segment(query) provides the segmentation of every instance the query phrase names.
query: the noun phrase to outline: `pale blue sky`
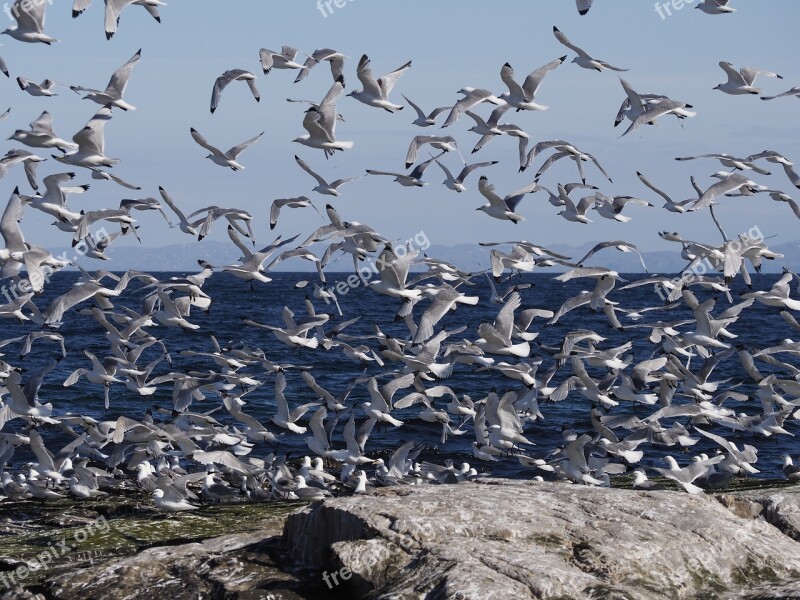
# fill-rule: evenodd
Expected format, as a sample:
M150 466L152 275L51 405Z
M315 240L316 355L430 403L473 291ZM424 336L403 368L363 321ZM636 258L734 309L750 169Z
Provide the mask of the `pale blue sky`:
M565 222L541 194L526 197L518 209L527 221L516 226L475 211L483 202L474 174L462 195L445 189L441 172L435 165L426 173L427 188L402 188L387 178L366 178L343 187L343 197L332 201L344 218L370 224L388 237L405 238L422 229L434 245L523 238L540 243L580 243L587 240L626 239L648 250L671 248L656 236L658 230L680 231L685 237L719 241L707 211L680 216L661 210L661 201L641 185L634 174L638 169L678 200L692 196L688 175L695 174L704 187L715 181L708 177L720 167L712 160L676 163L675 156L721 151L741 156L772 148L800 162L800 103L792 97L765 103L756 97L733 97L711 89L725 79L719 60L777 71L786 78L757 80L767 93L777 93L800 84L796 30L800 9L797 0L734 0L735 15L709 16L694 9L695 1L665 20L657 16L652 1L598 0L587 17L578 17L573 0L486 2L353 0L324 18L313 0L270 1L262 0L170 0L159 26L138 6L125 9L117 36L107 43L103 34L103 3L99 0L79 19L70 18L71 0L56 0L48 9L46 32L63 41L50 47L20 43L3 35L0 50L13 75L0 81L0 111L11 105L11 116L0 124L3 139L49 109L60 137L69 138L93 115L97 106L64 89L56 99L33 98L20 91L12 78L18 74L36 80L48 77L67 83L103 88L112 72L141 47L143 53L125 95L139 110L116 114L106 129L107 155L123 159L114 172L144 187L138 194L79 174L78 181L94 184L90 193L69 199L74 210L115 206L123 197L154 196L162 184L187 212L211 204L244 208L256 216L258 242L268 241L268 207L274 198L308 194L320 207L332 199L312 193L313 180L293 163L296 152L328 179L362 174L365 168L402 171L406 149L413 135L439 133L438 128L415 128L411 107L393 115L344 97L337 107L347 120L337 127L337 139L355 141L355 148L326 161L321 153L290 142L302 133L303 105L286 103L286 97L320 100L332 82L327 64L316 68L302 84L292 84L297 72L275 70L264 78L258 62L258 49L292 45L304 51L330 46L352 57L346 66L347 92L360 87L354 71L359 55L368 53L377 76L413 59L413 66L397 84L392 99L402 104L402 92L426 109L455 102L458 88L469 85L504 92L498 71L508 60L519 77L569 51L552 36L553 25L594 56L630 69L624 76L641 92L661 93L693 104L699 115L682 124L671 118L621 139L611 124L624 95L614 72L594 73L567 62L546 78L536 100L551 107L545 112L508 113L505 120L521 125L535 141L563 138L596 155L615 181L612 186L589 165L587 175L604 193L638 195L658 203L659 209L630 208L631 224L612 223L593 213L588 226ZM724 199L718 213L730 234L757 226L777 244L798 239L799 223L787 206L762 197ZM524 174L517 174L517 140L501 137L467 160L498 160L502 163L485 172L502 194L529 183L543 158ZM237 173L213 165L188 134L192 125L223 150L264 130L264 138L240 157L247 170ZM263 100L257 105L243 84L229 87L215 116L208 112L214 78L230 67L256 72ZM29 209L22 227L30 240L52 246L68 244L68 236L49 227L50 218ZM144 243L153 246L192 240L155 218L140 213ZM275 234L307 233L322 222L312 210L285 211ZM467 154L477 139L467 117L448 129ZM540 182L549 187L575 180L574 164L554 167ZM30 193L21 171L14 170L0 182L0 196L6 198L16 184ZM781 170L758 181L800 197ZM52 159L39 168L41 176L63 170ZM459 157L449 156L446 164L457 171ZM211 237L224 240L224 226Z

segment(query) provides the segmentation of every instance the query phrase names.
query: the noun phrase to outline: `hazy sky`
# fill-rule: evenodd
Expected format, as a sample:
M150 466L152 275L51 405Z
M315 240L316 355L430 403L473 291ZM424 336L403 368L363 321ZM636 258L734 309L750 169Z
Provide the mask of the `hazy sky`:
M117 110L106 128L106 154L123 160L113 171L144 188L134 193L110 183L94 181L79 170L78 183L92 182L90 193L69 198L73 210L113 207L124 197L158 196L157 187L162 184L187 212L213 204L247 209L256 216L258 243L269 241L268 209L274 198L307 195L321 208L331 200L345 219L367 223L390 238L405 238L423 229L433 244L524 239L544 244L623 238L649 250L671 248L656 235L658 230L680 231L685 237L719 242L707 211L678 216L660 209L663 202L638 182L637 169L678 200L693 196L688 177L693 173L706 188L720 165L711 160L677 163L673 157L720 151L742 156L772 148L800 162L800 104L794 97L765 102L756 97L729 96L711 89L726 79L718 61L773 70L784 75L785 80L759 79L756 84L772 95L800 84L796 27L800 13L798 0L734 0L735 15L710 16L695 10L696 0L663 20L647 0L598 0L587 17L579 17L573 0L522 0L501 2L352 0L324 17L314 0L169 0L159 25L137 5L124 10L118 34L109 42L103 35L103 2L98 0L78 19L70 18L71 0L54 0L47 13L46 31L62 41L52 46L21 43L3 35L0 51L13 76L0 82L0 111L11 105L11 116L0 124L3 139L47 110L54 115L56 133L69 140L99 107L62 87L57 98L33 98L16 87L15 75L103 89L111 73L141 47L142 57L131 78L125 98L139 109L125 114ZM607 194L637 195L653 201L659 208L629 207L630 224L613 223L592 212L593 224L581 225L564 221L542 193L526 197L518 209L527 220L519 225L494 220L474 209L484 203L474 173L462 195L444 188L442 173L434 164L426 174L427 188L404 188L384 177L369 177L347 185L338 200L313 193L314 181L293 162L297 153L328 179L364 174L366 168L402 171L407 145L415 134L440 134L440 129L414 127L412 108L393 115L343 96L337 106L347 121L338 125L337 139L355 141L355 148L325 161L323 153L291 142L301 134L304 105L287 103L286 97L321 100L332 82L327 64L315 68L304 82L293 84L296 72L277 70L263 77L257 56L261 47L279 50L284 43L308 52L321 47L336 48L351 57L346 66L347 92L361 87L354 71L360 54L369 54L376 76L391 71L411 59L414 65L397 83L392 99L403 104L402 92L426 109L454 103L462 86L486 87L498 94L506 90L498 74L508 60L521 82L530 71L566 53L570 59L548 76L535 99L551 108L545 112L508 112L503 120L524 127L534 142L562 138L595 155L611 174L612 186L589 164L586 175ZM638 91L664 94L692 104L699 115L682 123L670 117L621 139L612 122L624 95L616 74L591 72L569 62L574 55L554 39L553 25L594 56L631 70L624 75ZM800 224L787 205L761 197L723 199L718 214L731 235L757 225L773 244L799 239ZM477 139L466 116L443 132L456 137L469 161L501 160L485 173L503 195L530 182L543 156L526 173L518 174L517 139L499 137L474 156L468 154ZM240 156L246 170L236 173L212 164L188 134L192 125L223 150L265 130L263 139ZM242 83L228 87L216 115L208 112L214 78L229 68L243 68L256 73L263 100L258 105ZM68 245L69 236L48 226L50 217L28 209L22 227L29 240L52 246ZM154 246L193 240L153 216L140 213L144 244ZM323 222L312 210L284 211L275 234L307 233ZM575 163L565 161L545 174L540 183L549 187L576 180ZM6 199L16 185L31 193L17 167L0 182L0 196ZM797 193L779 168L770 177L754 176L769 187ZM51 159L40 167L40 176L65 170ZM458 155L444 157L453 172L460 168ZM218 226L211 238L225 239L224 226ZM491 106L477 108L486 117Z

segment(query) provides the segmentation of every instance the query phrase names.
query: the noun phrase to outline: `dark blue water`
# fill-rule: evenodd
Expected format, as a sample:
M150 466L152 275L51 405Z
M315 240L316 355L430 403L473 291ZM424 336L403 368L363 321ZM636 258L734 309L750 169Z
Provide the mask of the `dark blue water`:
M212 332L222 345L238 341L263 350L272 362L314 366L312 372L319 384L336 396L354 377L362 375L363 366L345 357L339 348L295 351L277 341L270 332L241 324L241 316L282 327L281 311L286 304L300 317L305 315L305 289L294 289L294 283L310 274L275 273L273 282L251 286L224 273L215 274L202 289L214 299L209 313L194 310L189 320L201 327L196 332L158 326L147 329L169 348L174 366L162 362L152 376L174 371L218 369L210 359L179 357L179 350L213 351L209 336ZM148 408L172 410L172 384L163 384L154 396L144 397L131 393L122 385L112 386L110 410L103 410L103 388L83 380L68 389L61 384L74 369L92 367L82 351L86 348L101 358L111 353L102 328L89 316L71 310L58 331L65 336L69 355L46 378L39 395L40 402L53 402L56 416L68 413L89 415L101 420L112 420L123 414L139 420ZM534 472L521 468L515 457L484 465L472 456L472 424L464 437L450 436L446 445L440 445L441 427L418 419L420 405L392 414L406 423L398 429L374 430L367 443L367 454L375 457L410 439L426 444L425 458L441 463L446 457L469 462L500 477L530 477ZM547 326L538 318L529 330L541 332L530 358L541 356L540 376L552 366L553 358L535 348L537 343L559 347L565 332L580 328L592 329L608 339L599 348L612 348L632 339L635 362L649 358L657 346L648 341L650 328L615 331L603 316L585 307L570 312L555 326ZM392 321L399 302L359 287L338 298L345 316L339 318L333 306L315 299L317 311L331 314L329 327L360 314L361 320L347 329L349 335L371 335L375 323L385 332L403 338L409 334L405 324ZM563 403L541 403L544 419L526 424L525 435L537 444L526 451L539 457L563 445L561 431L565 423L579 432L590 432L590 402L574 391ZM274 413L273 391L274 377L256 365L240 370L266 382L247 396L245 410L280 436L275 446L257 444L252 454L259 457L275 451L298 457L308 453L303 436L283 432L267 422ZM794 334L775 309L755 303L728 329L739 336L734 342L758 348L773 345ZM535 287L521 291L524 309L533 307L556 310L565 299L593 286L595 280L574 280L564 284L553 280L553 274L516 277L513 282L533 282ZM791 436L756 437L711 425L706 428L739 443L751 443L759 449L759 477L779 477L782 453L800 454L800 444ZM453 375L444 382L459 394L467 393L475 400L485 397L494 387L500 395L509 390L524 391L519 383L492 371L475 372L470 366L456 365ZM460 306L436 326L451 329L464 325L468 328L451 340L477 339L476 327L483 321L492 321L500 305L490 305L488 283L480 276L469 291L482 297L478 306ZM761 407L735 353L716 368L710 380L731 380L726 384L751 395L751 401L740 403L729 400L724 404L738 413L760 414ZM40 341L23 361L17 358L18 345L6 346L4 360L32 372L59 353L55 344ZM609 294L622 308L637 309L662 303L650 285ZM297 370L289 370L286 394L291 406L317 400ZM36 303L43 310L52 298L67 291L78 276L59 272ZM660 465L664 454L671 454L684 464L690 455L682 456L679 447L666 448L645 444L643 465ZM114 302L118 309L126 305L138 311L147 291L136 281ZM48 450L54 453L72 439L56 427L41 427ZM693 317L683 306L680 310L648 312L639 323ZM36 326L5 320L0 324L3 339L36 330ZM358 421L365 419L359 405L369 399L365 385L358 385L347 400L355 408ZM633 406L623 401L611 414L635 413L641 418L660 407ZM192 412L206 412L222 406L217 397L191 405ZM12 467L36 460L26 447L17 449ZM754 276L753 289L770 289L776 275ZM702 437L690 454L715 451L714 443ZM375 376L403 365L388 362L383 369L372 363L366 372ZM156 346L146 351L138 363L143 366L161 353ZM224 424L236 425L223 407L212 415ZM26 423L20 418L6 424L1 433L20 430ZM341 447L344 418L333 433L332 446ZM573 374L568 363L550 384L556 384ZM797 420L787 419L785 426L791 433L800 434ZM733 285L734 303L745 289L739 279ZM719 298L714 315L730 306L724 296ZM797 358L783 353L777 357L799 367ZM345 279L347 274L330 273L329 284ZM693 290L701 301L713 295L697 289ZM417 319L428 303L424 300L415 309ZM764 375L772 372L768 365L756 363ZM157 413L155 419L169 420L169 412ZM691 402L676 395L674 404ZM695 330L692 324L680 328L682 332ZM371 347L377 348L376 340L366 340ZM624 325L634 322L621 317ZM92 306L89 301L76 308ZM619 438L628 433L620 428ZM593 376L603 375L589 368ZM395 400L408 392L400 391Z

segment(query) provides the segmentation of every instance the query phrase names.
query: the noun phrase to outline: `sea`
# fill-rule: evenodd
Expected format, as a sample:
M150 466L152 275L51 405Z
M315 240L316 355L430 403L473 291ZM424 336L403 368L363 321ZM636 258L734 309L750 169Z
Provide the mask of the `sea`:
M242 343L263 350L267 358L276 363L308 366L319 384L336 396L356 377L374 375L387 382L389 373L401 371L403 364L388 362L382 367L348 360L340 348L295 351L277 340L271 332L242 323L244 318L282 327L282 311L288 306L299 319L306 315L305 299L313 287L295 288L296 281L309 279L310 273L271 273L272 282L251 284L224 273L215 273L202 288L213 300L209 312L193 309L188 320L200 327L194 331L159 326L146 329L168 348L173 363L161 362L151 376L174 372L218 370L211 358L180 356L180 350L212 352L211 334L223 345ZM104 409L103 388L84 379L69 388L62 384L74 369L92 367L84 349L101 359L112 354L103 330L85 310L93 305L88 300L67 313L58 331L65 336L68 355L46 377L39 393L40 402L53 404L55 417L71 414L87 415L99 420L114 420L121 415L140 420L150 408L156 421L170 421L172 406L172 385L163 383L153 396L139 396L120 384L112 384L110 408ZM375 427L366 444L366 455L383 458L410 439L424 446L420 459L442 464L445 459L468 463L493 476L526 479L538 474L509 456L492 463L474 458L471 445L475 438L471 422L465 425L466 434L440 442L441 426L418 419L420 404L391 414L405 423L400 427ZM566 332L588 328L607 338L598 349L609 349L631 340L635 363L658 355L659 347L648 340L652 330L647 324L693 318L683 304L678 309L646 311L637 321L620 314L625 331L613 329L603 314L581 306L552 326L537 318L529 330L542 332L532 344L531 359L541 359L539 378L553 366L554 360L546 348L559 347ZM405 323L394 318L400 302L364 287L342 284L338 300L344 315L339 316L334 305L313 299L317 311L331 315L326 329L357 316L359 320L344 331L351 336L373 336L375 324L386 333L404 340L409 334ZM590 422L591 403L576 390L560 403L541 401L542 419L527 422L523 434L535 444L520 449L528 455L544 458L564 445L562 428L595 435ZM309 453L304 436L283 431L268 422L275 413L274 376L255 364L239 370L265 382L245 396L244 411L259 420L279 437L273 444L255 443L251 455L286 454L291 461ZM800 455L800 422L789 417L784 425L791 435L760 436L709 424L703 427L739 445L750 444L758 448L757 478L781 478L782 454ZM749 348L753 352L799 335L781 317L778 309L755 303L728 329L738 337L729 342ZM594 279L577 279L562 283L553 279L558 273L523 274L498 285L500 292L511 284L530 283L532 287L521 290L522 308L557 309L568 298L593 287ZM487 279L481 276L459 289L481 299L476 306L461 305L441 320L436 330L466 328L447 341L476 340L479 323L493 321L501 305L491 303ZM512 389L524 394L523 385L496 372L457 364L451 377L441 382L477 401L494 390L500 395ZM725 400L723 405L739 414L760 415L762 406L754 395L755 389L735 353L720 363L708 379L751 396L747 402ZM717 444L698 434L699 442L689 449L642 444L642 467L666 466L663 460L669 453L683 466L700 452L713 453ZM55 343L39 340L24 360L18 357L20 342L0 348L4 361L23 368L22 379L61 354ZM652 284L621 291L616 289L607 297L630 311L665 305ZM317 400L297 369L288 369L286 394L290 408ZM68 291L78 277L76 272L57 272L35 302L43 311L52 299ZM209 413L222 424L237 426L216 395L191 403L190 412ZM154 290L134 280L121 297L112 299L118 312L124 305L139 312L144 298ZM75 438L57 426L39 427L49 451L54 454ZM6 318L0 322L0 340L27 334L38 327ZM366 418L360 405L370 399L365 385L359 383L347 398L359 424ZM630 414L643 418L659 408L622 402L607 414ZM18 448L7 468L15 470L36 459L27 446ZM693 288L699 299L717 298L714 315L731 306L725 295ZM769 290L778 275L753 275L753 290ZM344 447L342 431L350 413L341 418L331 436L332 447ZM0 433L23 432L27 421L19 418L6 423ZM327 273L328 289L347 281L348 273ZM739 277L730 285L734 304L747 289ZM162 354L157 345L145 351L138 364L145 365ZM789 373L760 362L756 363L764 375L775 372L788 379ZM572 374L569 362L550 381L556 385ZM800 369L797 355L779 354L774 356ZM689 368L699 372L702 359L694 356ZM154 273L161 281L185 273ZM417 319L429 301L421 301L413 312ZM694 402L676 393L673 404ZM599 379L606 372L589 367L589 373ZM648 275L623 274L624 279L634 281ZM682 332L694 330L694 323L677 327ZM365 339L363 343L378 350L375 339ZM448 400L438 400L436 405L442 409ZM399 390L395 401L410 390ZM617 429L620 439L629 432ZM678 419L691 427L688 417ZM300 422L311 417L311 409ZM454 429L459 418L452 416Z

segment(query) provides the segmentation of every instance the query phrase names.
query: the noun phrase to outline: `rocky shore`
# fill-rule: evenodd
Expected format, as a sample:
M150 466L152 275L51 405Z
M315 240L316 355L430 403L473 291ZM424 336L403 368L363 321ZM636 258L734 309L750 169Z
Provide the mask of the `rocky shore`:
M590 488L584 486L489 479L465 485L384 487L365 496L336 498L307 505L277 502L213 506L188 514L166 516L127 498L96 504L3 504L5 518L0 524L0 598L124 599L189 598L291 599L304 598L440 598L444 599L571 598L734 598L763 599L800 597L800 486L773 485L715 495L694 496L680 492ZM36 558L48 547L65 550L51 564L39 565Z

